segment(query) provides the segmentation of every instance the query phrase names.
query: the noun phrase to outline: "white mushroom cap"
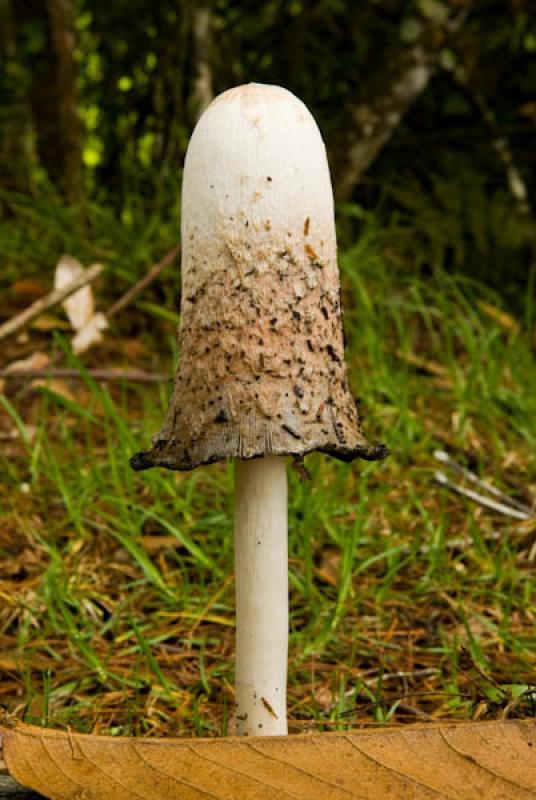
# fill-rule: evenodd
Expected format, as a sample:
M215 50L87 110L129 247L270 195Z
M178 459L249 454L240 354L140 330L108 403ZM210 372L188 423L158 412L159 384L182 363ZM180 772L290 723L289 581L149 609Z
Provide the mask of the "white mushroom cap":
M284 88L250 83L225 92L214 100L200 119L190 141L184 168L182 199L182 283L179 370L167 417L150 453L140 453L131 460L136 470L158 465L184 470L227 457L248 458L271 454L302 455L317 449L344 460L382 458L388 453L384 446L371 447L363 437L354 400L349 392L344 354L332 189L325 148L318 127L305 105Z

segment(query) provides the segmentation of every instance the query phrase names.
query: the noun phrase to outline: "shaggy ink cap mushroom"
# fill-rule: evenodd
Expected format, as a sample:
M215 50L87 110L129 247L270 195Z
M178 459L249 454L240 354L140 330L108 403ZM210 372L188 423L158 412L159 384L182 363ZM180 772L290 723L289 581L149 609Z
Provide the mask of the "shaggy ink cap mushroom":
M182 284L179 368L168 414L151 450L130 460L136 470L158 465L183 471L224 458L235 458L234 523L236 611L235 706L236 732L240 735L272 736L287 734L286 692L288 643L288 563L286 454L299 458L316 449L344 460L382 458L388 453L384 446L371 447L363 437L354 400L349 391L344 356L332 191L325 149L317 127L306 107L289 92L279 87L251 84L233 89L216 98L200 119L189 145L184 169L182 203Z
M320 451L347 462L357 458L379 461L389 453L385 445L369 445L363 434L355 402L349 390L344 351L332 188L324 144L316 123L305 105L288 91L276 86L249 84L224 92L211 103L194 129L185 160L182 195L182 282L179 368L167 416L151 450L133 456L130 463L136 471L156 466L184 471L225 458L247 459L270 455L290 455L300 458L313 451Z

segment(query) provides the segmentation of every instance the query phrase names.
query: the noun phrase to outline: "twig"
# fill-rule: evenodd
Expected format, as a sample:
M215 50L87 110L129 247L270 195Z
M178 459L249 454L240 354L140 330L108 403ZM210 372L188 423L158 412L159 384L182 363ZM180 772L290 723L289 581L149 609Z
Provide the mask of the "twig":
M19 331L25 327L34 319L51 308L60 303L72 294L87 284L91 283L100 275L103 270L103 266L99 264L94 264L85 271L85 273L60 289L53 290L37 300L19 314L15 316L0 326L0 340L1 340Z
M520 511L531 516L534 512L530 507L514 498L507 495L499 489L492 485L482 480L471 471L458 463L453 459L444 451L440 450L436 450L433 455L436 460L445 465L451 468L486 492L496 497L504 502L508 505L516 508Z
M530 519L532 515L524 511L520 511L504 504L495 501L481 494L464 487L449 480L445 473L437 471L434 475L435 480L441 485L466 497L481 505L504 515L512 517L516 519L525 520Z
M177 245L163 257L161 261L151 267L147 274L134 285L111 306L106 313L106 317L110 318L114 316L126 307L134 298L138 294L154 281L158 275L180 254L181 246Z
M421 669L408 671L399 671L391 673L381 673L381 682L392 679L401 679L419 677L424 677L439 674L439 669L433 668L425 668ZM380 675L378 670L373 670L377 673L372 677L362 681L362 683L368 687L372 687L378 683ZM346 692L346 696L351 696L353 690Z
M354 708L338 713L338 719L344 718L360 712L368 710L389 703L396 705L396 708L406 713L410 713L423 718L433 719L429 714L403 702L407 698L416 697L439 696L462 697L467 696L457 692L439 691L430 691L419 691L406 693L400 696L380 698L376 700L372 700L370 696L363 692L358 692L355 696L357 701ZM351 693L347 692L346 697Z
M43 313L62 302L75 292L84 286L91 283L100 275L104 268L99 264L94 264L85 271L85 273L60 289L53 290L40 298L19 314L13 317L0 326L0 341L21 330ZM146 275L132 287L109 308L105 316L111 318L125 308L134 298L138 294L155 280L158 276L177 256L180 252L180 245L177 245L165 255L163 259L152 267Z
M471 538L456 538L445 541L444 545L447 550L462 550L467 547L470 547L474 545L474 540ZM482 536L485 541L500 541L504 536L499 532L493 531ZM423 545L419 548L419 552L425 554L429 553L434 548L429 545ZM406 550L410 551L409 546Z
M439 378L444 379L450 383L448 370L441 365L430 360L424 359L413 353L404 353L400 348L396 352L397 357L416 369L423 372Z
M4 369L0 370L0 378L9 378L13 379L20 378L67 378L84 379L85 373L96 379L105 381L124 380L136 382L159 382L168 380L169 376L159 373L152 373L141 370L113 368L103 368L87 369L83 372L74 368L59 368L56 367L47 369L26 369L16 370Z
M403 713L412 715L420 719L428 721L435 721L434 717L418 708L407 704L402 702L396 703L395 700L396 706L396 711L399 711Z
M478 112L491 135L491 144L503 166L509 190L521 214L525 216L530 215L531 209L527 185L517 165L511 144L506 134L501 131L492 108L488 103L484 95L479 89L463 62L463 53L459 53L459 63L454 67L448 68L460 88Z

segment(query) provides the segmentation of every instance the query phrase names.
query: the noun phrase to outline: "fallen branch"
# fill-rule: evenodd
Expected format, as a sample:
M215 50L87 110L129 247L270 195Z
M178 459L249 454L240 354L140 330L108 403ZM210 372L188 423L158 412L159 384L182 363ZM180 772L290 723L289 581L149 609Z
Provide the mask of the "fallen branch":
M460 63L450 70L459 87L480 115L491 136L491 144L503 166L509 190L521 214L526 216L531 214L528 188L521 171L518 167L511 144L506 134L501 131L493 110L469 73L460 58Z
M437 449L434 453L434 458L441 463L451 468L466 479L474 484L484 491L506 504L513 507L526 514L530 517L534 512L529 506L506 494L491 484L482 480L470 470L459 464L444 451Z
M509 505L497 502L481 494L453 482L442 472L437 471L434 475L436 482L445 487L472 500L480 505L488 508L504 515L521 520L527 520L531 518L531 514L513 508Z
M396 350L396 356L418 372L432 377L433 383L443 389L449 390L453 388L453 384L447 369L441 365L433 361L425 359L413 353L405 353L401 350Z
M94 264L85 271L85 273L60 289L53 290L37 300L23 311L0 326L0 341L5 338L18 332L31 323L34 319L62 302L81 288L91 283L100 275L104 268L99 264ZM177 245L163 257L161 261L151 267L148 273L133 286L109 308L104 316L108 319L116 315L128 305L134 298L157 278L160 273L180 254L180 245Z
M21 330L39 316L61 302L84 286L92 282L100 275L104 268L101 264L94 264L82 275L60 289L53 290L37 300L22 312L9 320L0 326L0 341Z
M133 286L109 308L105 315L109 319L117 314L121 311L142 291L156 279L160 273L180 254L181 246L177 245L163 257L161 261L151 267L148 273Z
M368 74L372 76L356 94L355 101L345 109L338 139L332 145L335 161L333 167L334 182L337 200L348 201L355 186L389 140L413 104L426 88L438 65L441 53L451 42L464 23L475 0L450 0L435 4L415 3L402 25L379 52L376 62L368 65ZM408 25L416 30L415 35L407 36Z
M141 370L113 368L98 368L81 371L75 368L59 368L55 367L47 369L26 369L16 370L7 368L0 370L0 378L26 378L30 379L43 378L65 378L84 379L86 373L95 379L108 381L123 380L137 382L156 382L167 381L169 377L161 373L151 373Z

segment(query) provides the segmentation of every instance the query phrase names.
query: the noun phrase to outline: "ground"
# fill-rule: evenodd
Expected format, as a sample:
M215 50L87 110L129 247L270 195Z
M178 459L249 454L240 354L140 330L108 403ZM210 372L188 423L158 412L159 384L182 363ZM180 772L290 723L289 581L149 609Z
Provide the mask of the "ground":
M515 519L473 502L435 481L438 448L514 499L534 508L536 493L536 377L533 309L529 297L525 319L515 319L504 310L501 298L479 285L439 269L422 278L395 270L380 240L363 236L340 256L349 372L370 441L386 441L392 454L384 463L344 465L319 454L307 458L310 481L290 468L290 579L289 728L291 732L434 720L534 715L536 520ZM0 704L26 721L63 728L120 734L220 736L228 731L233 709L234 598L232 524L232 466L224 463L186 473L155 471L134 475L127 462L131 453L147 447L164 414L170 382L98 381L87 371L94 367L130 367L172 376L175 362L176 274L155 285L115 319L103 342L77 360L69 349L70 332L64 314L56 308L31 329L3 343L3 364L44 350L59 365L80 369L81 378L36 382L19 378L4 379L0 405L0 443L3 478L0 488ZM47 275L19 269L2 295L0 313L5 319L50 288L54 264ZM110 305L129 282L117 273L100 279L95 290L101 309ZM450 477L457 484L465 482L455 471Z

